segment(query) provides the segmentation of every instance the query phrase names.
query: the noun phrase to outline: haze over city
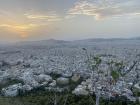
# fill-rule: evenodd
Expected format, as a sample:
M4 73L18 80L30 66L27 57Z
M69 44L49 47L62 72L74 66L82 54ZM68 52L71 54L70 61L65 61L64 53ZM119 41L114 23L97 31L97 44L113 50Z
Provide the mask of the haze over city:
M41 40L53 38L53 39L74 40L84 39L91 38L119 38L138 37L140 34L139 26L140 27L140 0L0 0L0 42L13 42L31 40Z

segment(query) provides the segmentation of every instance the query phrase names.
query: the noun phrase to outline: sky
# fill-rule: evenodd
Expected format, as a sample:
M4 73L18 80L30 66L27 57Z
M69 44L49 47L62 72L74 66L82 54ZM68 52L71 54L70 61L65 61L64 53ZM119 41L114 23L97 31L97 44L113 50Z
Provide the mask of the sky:
M140 0L0 0L0 42L12 42L30 40L42 40L51 39L72 40L77 40L91 38L117 38L140 37Z

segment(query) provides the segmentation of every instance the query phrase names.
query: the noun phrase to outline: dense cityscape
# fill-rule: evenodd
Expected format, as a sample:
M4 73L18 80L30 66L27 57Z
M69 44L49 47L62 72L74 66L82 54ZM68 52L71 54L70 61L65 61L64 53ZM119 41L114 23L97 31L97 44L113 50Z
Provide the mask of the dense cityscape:
M62 103L58 101L58 94L65 94L67 98L64 98L64 105L72 105L74 104L67 102L71 94L77 97L84 96L82 97L91 96L93 99L93 104L89 103L86 104L106 105L114 105L116 104L111 104L112 100L117 101L117 99L124 99L125 104L120 105L131 105L127 103L133 103L132 105L139 105L140 97L140 46L139 39L133 39L92 39L72 41L54 40L53 39L47 40L27 42L23 42L5 46L4 45L0 47L0 102L5 97L9 98L24 97L28 97L27 93L34 94L38 94L40 91L44 93L47 92L52 93L53 97L50 102L54 105L62 105ZM109 103L107 104L101 104L101 99ZM36 105L51 105L44 102L44 104L33 104ZM73 105L85 105L85 103L81 104L76 103ZM25 105L32 105L33 103L31 102ZM23 105L21 103L16 105ZM1 105L6 105L5 103Z

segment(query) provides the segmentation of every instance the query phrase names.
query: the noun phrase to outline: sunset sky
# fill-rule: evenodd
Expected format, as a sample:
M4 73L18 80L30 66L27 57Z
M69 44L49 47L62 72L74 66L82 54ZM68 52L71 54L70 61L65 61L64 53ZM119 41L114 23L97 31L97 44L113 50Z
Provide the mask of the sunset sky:
M56 39L71 40L83 39L92 38L114 38L121 37L125 38L130 37L136 37L140 36L140 0L0 0L0 42L12 42L30 40L43 40L52 38Z

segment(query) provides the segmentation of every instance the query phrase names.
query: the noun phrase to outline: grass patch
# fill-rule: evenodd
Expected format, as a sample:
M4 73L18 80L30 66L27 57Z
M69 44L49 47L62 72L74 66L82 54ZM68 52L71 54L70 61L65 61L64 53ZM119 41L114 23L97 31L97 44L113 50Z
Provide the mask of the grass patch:
M54 100L55 94L54 92L42 91L43 90L35 92L34 92L26 94L26 95L10 98L6 97L8 98L0 97L0 105L54 105ZM67 92L63 92L65 93L56 93L57 105L64 105L65 100L67 96L68 96L66 105L95 105L95 96L77 96ZM106 100L105 101L102 97L100 100L100 105L140 105L140 103L137 102L135 103L129 101L124 98L120 97L116 97L116 99L114 100L110 100L110 102Z

